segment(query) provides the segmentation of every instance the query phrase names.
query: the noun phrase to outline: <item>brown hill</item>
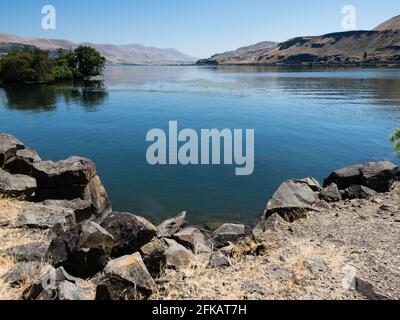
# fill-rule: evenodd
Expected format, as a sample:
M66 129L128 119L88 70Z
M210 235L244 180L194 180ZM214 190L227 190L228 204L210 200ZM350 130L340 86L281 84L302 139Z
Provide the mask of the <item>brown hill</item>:
M198 64L264 64L279 65L302 64L358 64L362 63L373 64L400 64L400 28L397 30L387 30L383 28L395 28L400 20L400 18L396 17L378 27L383 30L363 31L354 31L333 33L320 36L306 37L297 37L281 43L273 47L231 56L223 55L215 55L208 59L199 61Z
M381 24L373 30L379 31L392 30L400 30L400 15L395 17L394 17L387 21Z

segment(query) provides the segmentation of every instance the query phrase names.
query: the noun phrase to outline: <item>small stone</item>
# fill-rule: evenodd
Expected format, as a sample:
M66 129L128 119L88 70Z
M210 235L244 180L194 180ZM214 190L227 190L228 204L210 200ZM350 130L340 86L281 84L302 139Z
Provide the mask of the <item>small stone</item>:
M231 266L231 262L225 255L220 252L215 252L217 253L212 254L209 261L208 268L216 268L229 267Z

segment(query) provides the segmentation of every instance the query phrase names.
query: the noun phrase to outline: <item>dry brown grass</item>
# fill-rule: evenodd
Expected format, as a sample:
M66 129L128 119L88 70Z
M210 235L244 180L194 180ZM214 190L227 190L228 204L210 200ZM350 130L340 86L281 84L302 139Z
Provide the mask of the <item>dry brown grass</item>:
M341 281L343 277L342 271L345 263L341 250L333 245L321 247L307 239L292 239L287 241L286 246L280 246L276 240L270 241L266 240L264 245L268 250L258 255L239 255L237 246L233 251L232 266L227 268L207 269L207 260L204 255L196 255L191 264L187 267L177 270L167 270L165 275L160 280L160 291L152 299L193 299L216 300L244 300L248 299L263 300L302 299L341 299L352 295L341 287ZM303 266L306 259L316 259L324 261L329 269L329 277L325 280L313 275ZM269 271L272 267L289 272L290 276L286 278L279 278Z
M18 214L24 206L24 202L13 199L4 198L0 198L0 300L16 300L21 299L23 291L38 279L34 276L22 282L23 283L16 287L12 287L6 284L2 279L4 275L17 265L17 261L11 256L6 254L2 251L16 246L46 242L46 236L41 232L22 228L18 229L14 227Z

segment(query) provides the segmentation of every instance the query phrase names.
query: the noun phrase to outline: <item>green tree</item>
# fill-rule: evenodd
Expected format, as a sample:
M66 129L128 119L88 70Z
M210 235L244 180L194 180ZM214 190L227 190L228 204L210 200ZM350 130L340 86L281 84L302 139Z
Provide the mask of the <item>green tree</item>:
M95 49L91 47L87 46L79 46L73 53L72 60L73 68L78 72L74 75L84 80L87 80L93 77L101 75L104 69L106 60L105 58L101 56L99 52Z
M399 127L391 134L390 139L393 145L393 148L396 153L396 154L400 155L400 127Z

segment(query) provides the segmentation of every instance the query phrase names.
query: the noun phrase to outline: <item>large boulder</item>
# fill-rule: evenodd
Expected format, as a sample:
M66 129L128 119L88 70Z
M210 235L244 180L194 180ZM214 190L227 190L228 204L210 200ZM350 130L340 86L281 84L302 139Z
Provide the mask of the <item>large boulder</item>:
M5 164L11 161L15 158L16 154L17 151L25 148L24 144L16 138L10 135L4 134L0 134L0 168L3 168Z
M334 183L337 185L340 190L345 189L352 185L361 184L361 171L363 166L359 164L355 165L336 170L329 175L324 181L324 188Z
M62 207L54 206L50 206L41 204L31 203L26 203L18 215L16 223L16 227L20 228L25 227L35 229L40 229L42 230L51 229L57 234L67 230L75 226L76 224L75 215L73 210Z
M35 150L28 148L24 148L26 149L17 150L14 157L6 162L4 166L5 170L6 170L14 174L18 174L31 175L33 169L32 167L34 163L38 163L42 161L38 154Z
M313 206L318 199L317 193L313 191L308 182L301 180L286 180L275 193L270 201L268 202L262 218L265 219L277 212L281 217L287 221L292 222L298 219L306 217L306 214L310 211L316 210Z
M361 165L355 165L334 171L330 176L325 179L324 186L327 186L334 182L338 187L341 191L353 185L362 185L379 192L385 192L389 191L392 182L398 175L399 171L396 165L388 161L382 161L378 162L371 162Z
M73 282L67 281L63 281L58 284L58 300L73 301L90 301L95 300L96 294L96 287L92 282L84 281L80 280L80 281Z
M372 162L364 164L362 168L362 185L363 185L378 192L387 192L389 191L393 181L397 176L399 172L399 168L394 164L388 161L382 161L380 162Z
M114 237L115 241L114 247L111 253L112 257L119 257L131 254L136 252L144 245L151 241L151 240L156 234L157 228L144 218L129 213L113 212L105 218L101 224L102 227L106 230Z
M105 189L100 179L96 174L96 166L91 160L79 157L70 157L68 159L56 162L50 161L43 161L33 164L32 176L36 178L38 186L36 196L39 201L50 199L59 200L72 200L78 198L90 201L94 204L98 215L102 214L106 211L110 211L111 206Z
M85 221L77 226L62 233L53 240L50 245L47 254L48 261L55 267L64 267L66 271L75 276L83 278L91 277L102 270L109 258L114 245L114 237L103 228L97 224L91 221Z
M146 268L139 252L135 254L121 257L117 259L109 261L104 270L105 278L98 284L96 292L96 300L140 300L147 299L156 291L156 284Z
M140 252L143 260L150 274L155 278L159 277L166 265L167 256L166 255L166 251L167 247L161 240L155 237L148 243L140 248Z
M40 203L43 205L54 207L60 207L73 210L74 211L76 223L80 223L86 220L92 219L96 214L96 209L91 201L83 200L78 198L73 200L46 200Z
M215 231L212 236L209 240L211 247L216 248L221 248L236 242L247 235L246 227L242 224L232 224L228 223L223 225Z
M187 223L186 218L186 212L182 212L176 216L161 223L157 228L157 237L160 238L170 238L182 228Z
M8 196L13 197L20 197L26 200L31 200L34 196L34 194L37 188L36 180L34 178L24 175L18 175L20 174L13 175L1 169L0 170L0 195Z

